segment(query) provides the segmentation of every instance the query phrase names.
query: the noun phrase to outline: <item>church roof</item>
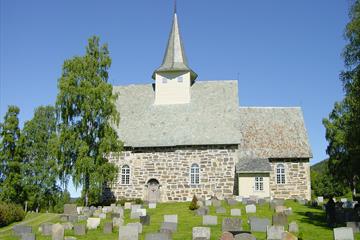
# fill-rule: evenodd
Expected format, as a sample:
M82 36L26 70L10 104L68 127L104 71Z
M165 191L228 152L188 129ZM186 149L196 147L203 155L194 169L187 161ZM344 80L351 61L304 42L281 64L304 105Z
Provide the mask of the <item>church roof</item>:
M263 172L269 172L271 171L271 167L268 159L264 158L265 159L257 158L241 158L243 159L239 159L239 161L236 165L236 171L237 173L241 173L258 172L256 173Z
M168 42L163 61L160 67L155 70L152 76L153 79L155 79L155 73L170 72L178 72L189 71L192 82L196 79L197 75L188 65L187 59L186 57L182 39L181 38L176 11L174 14L171 32L170 33Z
M117 108L120 114L120 125L116 128L119 136L124 142L124 146L141 147L189 145L239 144L241 140L241 133L238 131L240 123L237 121L238 117L238 102L237 81L201 81L192 85L191 90L191 102L187 104L161 105L154 105L154 90L152 84L142 85L114 86L114 91L120 94L117 103Z

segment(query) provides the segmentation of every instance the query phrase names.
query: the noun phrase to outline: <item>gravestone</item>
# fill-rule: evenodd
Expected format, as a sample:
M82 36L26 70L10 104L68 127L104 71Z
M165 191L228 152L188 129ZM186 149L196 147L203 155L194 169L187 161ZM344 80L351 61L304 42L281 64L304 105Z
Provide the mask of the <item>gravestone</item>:
M149 233L145 235L145 240L172 240L171 235L172 234L164 233Z
M78 215L68 215L68 221L74 223L78 221Z
M64 214L73 215L74 215L78 214L77 209L77 208L76 204L64 204Z
M178 223L178 215L164 215L164 222Z
M76 208L77 210L77 214L79 214L79 215L83 213L83 208L85 207L80 207L82 206Z
M61 224L57 223L57 224L52 225L52 240L63 240L64 238L64 228Z
M85 224L77 224L79 225L75 225L74 228L74 235L79 235L81 236L86 234L86 228Z
M65 222L67 223L61 223L61 224L65 230L71 230L73 228L73 224L69 222Z
M140 216L140 223L143 225L150 225L150 216L148 215L144 216Z
M359 233L360 231L360 222L346 222L346 226L351 228L353 229L353 233Z
M225 214L226 213L226 209L223 207L220 207L216 208L216 213L219 214Z
M143 230L142 225L142 224L138 222L134 222L136 223L128 223L127 226L132 226L137 227L138 231L138 233L142 234L140 233L142 233L142 228Z
M233 206L231 205L236 205L237 203L237 201L231 198L227 199L227 201L228 205Z
M271 226L270 220L266 218L251 217L250 220L250 226L251 232L266 232L267 230L267 226Z
M235 236L235 240L256 240L256 237L252 235L249 233L241 233L236 235Z
M134 226L120 226L119 229L119 240L138 240L139 237L138 228Z
M66 214L62 214L61 216L60 214L60 221L64 222L68 221L68 216L70 216Z
M251 200L248 198L242 198L242 204L246 205L249 203L247 202Z
M113 227L118 227L124 225L124 221L123 218L114 218L112 219Z
M243 197L241 196L236 196L235 199L236 201L241 202L242 202Z
M163 222L161 225L160 232L169 232L173 233L177 231L177 223L171 222Z
M212 205L216 208L221 206L221 201L216 199L213 199L212 201Z
M141 209L141 205L139 204L134 204L136 205L131 205L131 211L134 211L135 212L139 209Z
M294 221L292 221L289 225L289 232L296 233L300 232L299 231L299 228L297 223Z
M231 209L231 216L241 216L241 209Z
M148 209L155 209L157 204L155 203L149 203L148 207L150 208Z
M233 234L235 234L239 233L243 230L242 227L242 222L240 218L223 218L222 225L222 231L225 232L225 231L230 232Z
M197 202L197 206L201 208L201 207L205 207L203 206L205 205L203 201L199 200Z
M146 209L143 209L141 208L136 210L138 211L136 212L140 213L140 216L146 216L147 214L147 213Z
M273 209L277 206L283 206L285 201L283 200L285 199L274 199L270 201L270 208Z
M13 231L16 236L20 236L24 234L31 233L32 233L32 228L31 226L23 225L16 225L12 228L13 230Z
M317 199L318 204L319 203L323 203L324 201L324 200L323 196L318 196Z
M267 240L282 240L282 235L284 232L284 226L268 226L267 229Z
M35 233L26 233L21 235L21 240L35 240L36 238L35 237Z
M284 232L283 231L281 240L298 240L298 238L293 234L289 232Z
M87 228L90 229L97 229L97 228L100 224L100 218L88 218L87 221Z
M120 217L123 217L124 215L124 209L123 208L119 206L120 207L114 207L113 210L113 214L120 214Z
M124 207L124 209L131 209L131 202L125 202Z
M205 200L205 206L211 206L212 205L212 201L210 200Z
M105 222L104 225L103 232L104 234L108 234L112 233L113 226L112 222Z
M253 204L249 204L251 205L246 205L245 210L246 208L246 213L256 213L256 206Z
M196 210L196 214L199 216L207 215L209 212L208 208L202 207L201 207Z
M51 236L52 231L52 227L53 223L42 223L40 227L41 227L41 229L42 235L47 236Z
M106 219L106 214L104 213L100 213L98 217L101 219Z
M65 235L64 240L77 240L77 238L72 236L66 236Z
M118 218L123 217L120 213L111 213L111 218L113 219L114 218Z
M205 215L203 217L203 225L217 225L217 216Z
M139 219L141 215L141 212L133 211L131 211L130 215L130 219Z
M292 215L292 208L290 207L284 210L284 214L288 216L291 215Z
M229 232L223 232L220 238L220 240L234 240L233 234Z
M78 217L78 221L84 221L88 219L88 216L83 215L79 215Z
M272 217L272 223L273 225L277 225L286 226L288 223L287 215L286 215L283 213L277 213L279 214L274 214Z
M192 239L195 240L210 240L211 232L210 233L210 228L206 227L193 227L192 232Z
M341 227L339 228L335 228L333 229L334 235L334 240L354 240L354 236L352 228L348 227Z
M287 208L285 206L281 205L277 206L275 206L275 212L278 213L283 213Z

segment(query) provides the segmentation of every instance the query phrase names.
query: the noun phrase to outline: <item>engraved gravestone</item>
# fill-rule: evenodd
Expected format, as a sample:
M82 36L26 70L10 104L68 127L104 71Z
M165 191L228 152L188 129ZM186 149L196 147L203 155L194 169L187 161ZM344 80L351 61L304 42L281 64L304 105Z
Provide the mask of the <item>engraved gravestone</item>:
M240 218L223 218L222 225L222 229L223 233L225 231L230 232L234 234L241 232L243 230L242 227L242 222Z
M203 225L217 225L217 216L205 215L203 217Z
M334 240L354 240L354 236L352 228L346 227L341 227L339 228L335 228L333 229L334 233Z
M85 224L77 224L79 225L75 225L74 228L74 235L79 235L81 236L86 234L86 228Z
M119 229L119 240L138 240L139 236L138 228L135 226L120 226Z
M192 232L192 239L195 240L210 240L211 232L210 233L210 228L206 227L193 227Z
M284 232L284 226L268 226L267 229L267 240L282 240L282 235Z
M265 218L251 217L250 220L250 228L252 232L266 232L267 228L267 226L270 226L271 224L269 219Z
M256 237L252 235L249 233L241 233L236 235L235 236L235 240L256 240Z

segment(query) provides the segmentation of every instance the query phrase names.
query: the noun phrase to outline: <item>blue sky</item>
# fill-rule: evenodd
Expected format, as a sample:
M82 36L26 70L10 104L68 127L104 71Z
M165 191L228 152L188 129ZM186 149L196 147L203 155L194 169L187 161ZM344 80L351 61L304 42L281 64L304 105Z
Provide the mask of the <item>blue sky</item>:
M339 74L344 68L341 52L346 43L343 36L344 28L348 20L349 0L330 1L326 0L314 0L291 1L287 0L265 1L249 1L229 0L225 1L193 0L178 0L178 13L180 28L190 66L199 74L198 80L218 80L239 79L239 97L241 106L302 106L314 157L311 164L326 158L325 150L327 145L322 119L327 116L332 109L334 102L342 99L343 95ZM60 1L34 0L30 1L4 0L0 2L0 116L2 121L8 105L18 105L21 110L20 119L22 123L32 118L35 107L42 105L54 104L57 93L57 81L61 74L62 65L64 60L84 53L88 38L93 35L98 35L102 42L108 43L113 62L110 72L110 82L115 85L152 83L151 75L153 70L161 64L172 20L173 0L129 0L125 1L65 0Z

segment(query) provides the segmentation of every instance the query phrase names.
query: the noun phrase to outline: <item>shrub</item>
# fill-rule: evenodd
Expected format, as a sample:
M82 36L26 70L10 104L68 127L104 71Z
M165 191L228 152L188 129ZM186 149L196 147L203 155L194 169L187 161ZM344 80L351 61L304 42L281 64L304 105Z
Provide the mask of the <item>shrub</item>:
M192 200L189 206L190 211L191 210L195 210L199 208L198 204L197 206L197 201L198 201L195 195L194 195Z
M25 216L25 213L21 206L11 203L0 202L0 227L6 226L14 222L23 220Z

